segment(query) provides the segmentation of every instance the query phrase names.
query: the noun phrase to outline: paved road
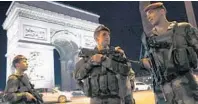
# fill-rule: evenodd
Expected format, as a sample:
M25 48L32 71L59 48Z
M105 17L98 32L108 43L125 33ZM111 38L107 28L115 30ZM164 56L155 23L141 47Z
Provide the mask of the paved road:
M136 101L136 104L155 104L154 95L153 91L151 90L147 91L142 91L134 92L134 97Z
M142 91L134 92L134 97L136 101L136 104L155 104L154 101L154 95L152 91L150 90L148 91ZM72 98L72 101L70 102L65 103L67 104L89 104L90 98L84 97L75 97L77 98ZM61 103L57 103L55 104L59 104Z

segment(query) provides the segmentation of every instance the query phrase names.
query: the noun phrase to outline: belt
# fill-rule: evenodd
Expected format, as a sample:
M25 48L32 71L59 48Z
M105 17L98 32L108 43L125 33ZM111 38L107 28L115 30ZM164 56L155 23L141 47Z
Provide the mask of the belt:
M171 80L178 78L176 77L180 75L173 73L175 74L170 74L166 76L164 76L165 82L168 82L173 81Z
M172 73L166 76L163 76L165 80L165 84L167 82L169 82L175 79L179 76L182 76L189 72L190 71L185 71L187 72L184 72L180 73L182 72L176 73Z

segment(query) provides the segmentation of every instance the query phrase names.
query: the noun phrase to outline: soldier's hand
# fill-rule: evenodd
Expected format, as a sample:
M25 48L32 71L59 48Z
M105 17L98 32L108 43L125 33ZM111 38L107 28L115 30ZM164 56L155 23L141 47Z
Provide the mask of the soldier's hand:
M115 51L119 52L123 54L124 54L124 50L122 50L118 45L116 48L115 46Z
M103 55L101 54L96 54L94 55L93 55L91 59L92 59L92 61L99 63L101 62Z
M149 58L144 58L142 59L141 60L141 61L143 65L144 68L149 69L151 68L151 66Z
M36 99L31 93L27 92L25 92L25 95L28 101L30 101L35 100L36 102Z
M116 51L122 54L125 59L126 57L126 56L124 52L124 50L122 50L118 45L116 48L115 46L115 51Z

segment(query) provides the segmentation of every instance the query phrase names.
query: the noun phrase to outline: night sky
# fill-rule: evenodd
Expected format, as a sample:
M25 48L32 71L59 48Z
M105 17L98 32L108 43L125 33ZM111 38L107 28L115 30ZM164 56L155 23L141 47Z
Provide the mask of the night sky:
M67 1L61 2L61 3L73 6L88 11L95 13L99 15L100 15L99 23L105 25L110 28L111 32L111 45L116 46L120 46L125 52L129 59L137 60L139 59L141 42L140 37L142 33L143 28L142 27L141 19L139 11L139 2L132 1L120 2L116 2L94 1L88 1L84 2L80 1ZM4 89L5 85L6 73L6 58L5 56L7 48L7 43L6 30L5 32L1 26L0 28L0 90ZM168 13L167 15L169 20L172 21L176 20L180 22L181 21L187 21L187 18L184 6L184 2L172 2L168 1L163 3L166 6ZM56 84L60 84L60 66L59 57L60 57L57 51L55 49L54 53L55 61L55 82ZM5 14L11 2L5 1L1 1L0 4L0 24L2 24L5 19ZM193 2L194 9L195 13L198 13L198 2ZM138 65L133 64L133 68L137 73L140 72L139 69ZM198 19L198 14L195 14L196 18L197 21Z

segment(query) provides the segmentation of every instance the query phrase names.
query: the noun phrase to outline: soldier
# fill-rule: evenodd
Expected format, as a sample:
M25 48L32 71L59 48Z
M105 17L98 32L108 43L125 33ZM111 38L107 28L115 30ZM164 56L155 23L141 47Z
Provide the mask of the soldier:
M166 15L167 11L162 2L157 2L159 3L154 3L147 6L144 10L146 14L149 21L154 27L149 35L145 38L146 44L147 53L148 53L146 58L142 59L143 66L151 71L153 76L154 83L154 92L156 96L157 104L197 104L198 97L197 93L198 85L195 78L197 74L197 70L196 69L197 65L197 61L198 43L198 33L197 29L192 26L188 23L184 22L178 23L176 21L170 22L167 20Z
M134 73L130 67L128 61L127 63L126 58L123 50L119 47L109 47L110 41L110 30L106 27L103 25L99 25L101 26L97 27L94 33L94 38L97 43L97 48L96 46L94 50L82 49L79 55L84 57L76 64L76 69L74 75L74 76L78 83L86 94L86 96L91 97L91 104L133 104L131 86L130 79L133 79ZM132 83L134 81L132 80L131 80Z
M13 104L42 104L42 99L38 93L34 91L34 94L33 91L33 86L30 82L27 76L24 72L25 71L26 71L28 67L27 58L22 55L18 55L14 58L13 63L14 68L16 68L16 72L13 74L9 76L5 90L5 99Z

